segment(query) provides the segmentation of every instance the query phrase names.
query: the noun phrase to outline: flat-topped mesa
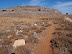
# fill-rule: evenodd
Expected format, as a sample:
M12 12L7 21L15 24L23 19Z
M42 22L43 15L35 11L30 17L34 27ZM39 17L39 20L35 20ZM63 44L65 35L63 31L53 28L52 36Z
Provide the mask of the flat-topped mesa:
M0 9L0 15L3 16L16 17L39 17L51 15L58 15L62 14L62 13L55 9L50 8L46 8L38 6L16 6L18 7L13 7L5 9Z

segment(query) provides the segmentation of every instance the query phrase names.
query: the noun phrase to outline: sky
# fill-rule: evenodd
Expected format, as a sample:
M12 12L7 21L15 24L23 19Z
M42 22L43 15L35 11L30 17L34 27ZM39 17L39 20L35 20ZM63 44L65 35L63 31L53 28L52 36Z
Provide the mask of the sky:
M0 0L0 9L4 9L12 7L21 6L39 6L43 7L56 9L63 13L63 14L67 13L72 14L72 0Z

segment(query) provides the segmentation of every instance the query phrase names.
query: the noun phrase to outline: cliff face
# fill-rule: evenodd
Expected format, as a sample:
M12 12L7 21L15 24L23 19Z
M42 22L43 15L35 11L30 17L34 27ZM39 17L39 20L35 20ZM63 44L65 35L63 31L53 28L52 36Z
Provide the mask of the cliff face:
M15 17L39 17L51 15L58 15L62 14L62 13L55 9L47 8L36 6L16 6L18 7L13 7L5 9L0 9L0 15L2 16Z

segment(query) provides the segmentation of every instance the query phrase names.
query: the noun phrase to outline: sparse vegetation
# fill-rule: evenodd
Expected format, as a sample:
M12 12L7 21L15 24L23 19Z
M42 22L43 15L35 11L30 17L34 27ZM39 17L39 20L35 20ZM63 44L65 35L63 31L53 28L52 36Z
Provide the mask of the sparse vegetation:
M10 32L0 32L0 36L4 35L9 36L10 34Z
M43 31L40 30L36 30L36 33L41 33Z
M20 15L19 18L6 18L8 17L4 18L0 18L0 41L2 41L2 45L1 43L2 46L0 48L0 54L12 53L13 54L13 53L18 54L31 54L31 52L33 52L35 50L39 43L42 43L43 40L46 40L44 39L46 36L49 37L46 41L47 41L47 45L49 44L49 45L49 47L51 42L51 47L51 48L55 50L57 49L60 50L65 50L66 47L67 49L67 51L71 53L71 48L70 50L72 43L72 24L71 22L63 21L62 21L64 16L54 15L50 15L46 17L42 17L28 18L22 18L23 16L21 17ZM13 45L16 39L17 40L19 39L24 39L25 41L25 45L21 46L19 46L15 48ZM7 50L9 49L12 49L10 50L9 51L8 53ZM13 12L16 10L10 10ZM37 36L35 35L34 34L34 33L38 35ZM36 11L40 11L42 10L38 10ZM49 40L50 42L50 43L49 43L48 43ZM51 38L52 35L53 38ZM12 52L10 51L13 50ZM17 14L16 16L18 16ZM37 25L34 25L35 24Z
M25 41L28 43L38 43L39 40L33 36L31 36Z
M6 48L5 47L1 47L0 50L0 54L7 54L8 53Z
M13 53L18 54L30 54L29 50L24 46L21 46L17 47L15 52Z

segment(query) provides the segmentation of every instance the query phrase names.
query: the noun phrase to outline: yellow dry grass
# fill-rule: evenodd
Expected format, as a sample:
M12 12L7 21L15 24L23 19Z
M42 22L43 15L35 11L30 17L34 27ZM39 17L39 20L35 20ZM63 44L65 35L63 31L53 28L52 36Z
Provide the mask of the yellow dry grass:
M39 17L32 17L35 18L60 18L66 15L47 15L49 16Z
M2 17L4 18L0 17L0 30L9 29L10 29L10 27L12 24L13 26L15 22L18 22L29 23L29 24L32 23L39 21L38 19L34 18L12 18Z
M4 17L0 17L0 30L9 29L10 29L10 27L12 24L13 26L15 22L21 22L29 24L28 23L30 24L33 23L40 21L39 22L41 21L38 19L43 18L61 18L65 15L49 15L44 17L39 17L27 18L12 18Z

